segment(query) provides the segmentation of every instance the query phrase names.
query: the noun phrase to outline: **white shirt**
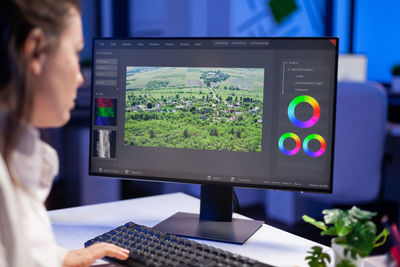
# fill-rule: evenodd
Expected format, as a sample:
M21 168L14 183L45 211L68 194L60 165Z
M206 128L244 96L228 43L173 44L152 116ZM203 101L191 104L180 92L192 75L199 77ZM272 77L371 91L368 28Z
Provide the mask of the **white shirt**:
M0 266L14 267L25 266L32 266L32 260L26 253L28 246L24 238L24 231L22 231L21 210L15 189L12 184L5 165L1 155L0 156Z
M11 167L12 171L19 181L21 185L14 189L12 193L5 200L12 207L19 212L14 213L18 219L19 235L15 236L16 239L20 239L22 233L24 245L26 250L23 256L33 261L33 265L19 265L22 266L48 267L61 266L67 250L61 248L56 245L49 218L44 203L49 194L54 177L58 171L58 158L55 150L47 144L40 140L39 131L32 127L27 127L23 134L21 139L11 157ZM2 181L9 176L5 168L0 168L0 175ZM11 243L3 240L0 235L0 241L6 246ZM0 267L2 262L1 245L0 247ZM4 181L0 185L0 193L3 187ZM18 240L17 244L21 244L21 240ZM4 164L2 158L0 163ZM3 228L3 223L0 227Z

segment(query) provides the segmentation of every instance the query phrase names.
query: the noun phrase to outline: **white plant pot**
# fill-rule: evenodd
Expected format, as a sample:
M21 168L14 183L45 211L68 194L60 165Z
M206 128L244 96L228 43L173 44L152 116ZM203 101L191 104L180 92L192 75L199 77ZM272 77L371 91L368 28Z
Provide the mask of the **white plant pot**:
M359 255L358 254L355 261L348 252L346 256L344 254L344 247L334 242L334 240L333 238L331 245L333 251L334 257L334 262L335 266L345 259L348 260L357 267L363 267L363 258L359 257Z

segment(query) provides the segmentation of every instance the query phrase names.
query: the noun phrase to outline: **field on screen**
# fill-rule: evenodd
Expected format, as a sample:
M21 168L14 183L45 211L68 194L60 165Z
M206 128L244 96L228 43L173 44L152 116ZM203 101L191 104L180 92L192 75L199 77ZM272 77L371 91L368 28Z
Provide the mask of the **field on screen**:
M182 67L151 67L127 66L126 73L125 128L124 137L124 144L134 146L179 148L209 150L241 151L246 152L261 152L263 101L264 75L264 68L204 68Z

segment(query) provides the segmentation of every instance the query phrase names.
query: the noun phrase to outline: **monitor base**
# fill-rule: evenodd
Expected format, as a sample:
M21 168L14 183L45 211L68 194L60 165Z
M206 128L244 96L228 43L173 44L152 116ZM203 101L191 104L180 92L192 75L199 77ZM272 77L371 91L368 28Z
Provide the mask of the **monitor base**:
M233 218L231 222L225 222L202 220L199 219L199 214L186 213L178 212L155 226L153 228L163 232L188 237L204 239L232 243L243 244L262 226L263 222L254 220L237 219Z

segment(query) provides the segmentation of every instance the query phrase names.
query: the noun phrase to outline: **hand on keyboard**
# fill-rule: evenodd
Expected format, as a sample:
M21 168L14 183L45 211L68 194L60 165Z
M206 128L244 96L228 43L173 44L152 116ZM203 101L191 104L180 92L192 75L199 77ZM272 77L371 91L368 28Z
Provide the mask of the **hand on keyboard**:
M102 242L94 244L93 245L85 248L86 249L71 250L68 252L63 262L63 267L74 267L91 266L95 260L100 259L106 257L112 257L121 260L127 260L129 256L130 251L116 246L115 245Z
M129 258L125 261L115 260L127 266L270 266L255 260L236 254L230 252L173 235L164 233L146 226L136 224L129 222L86 242L85 247L100 242L107 242L126 249L130 250Z

